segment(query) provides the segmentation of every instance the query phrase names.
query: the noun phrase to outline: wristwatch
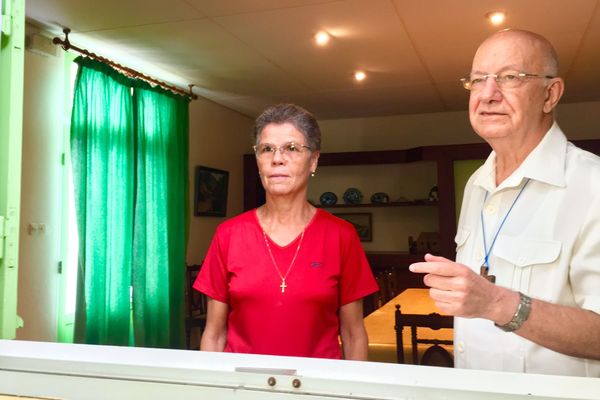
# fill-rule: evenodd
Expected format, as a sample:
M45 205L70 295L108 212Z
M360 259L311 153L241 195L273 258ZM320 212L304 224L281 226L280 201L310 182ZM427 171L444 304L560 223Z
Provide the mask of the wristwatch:
M501 325L496 324L494 325L506 332L512 332L520 328L523 324L528 318L530 313L531 307L531 298L519 292L520 300L515 313L512 318L507 324Z

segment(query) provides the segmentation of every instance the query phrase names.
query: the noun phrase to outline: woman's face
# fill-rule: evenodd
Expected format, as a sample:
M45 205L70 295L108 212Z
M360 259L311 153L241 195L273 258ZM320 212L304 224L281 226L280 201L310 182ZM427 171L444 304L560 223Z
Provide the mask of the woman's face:
M272 123L265 126L258 139L256 155L258 168L263 186L268 195L286 195L306 191L311 172L315 171L318 163L319 152L307 149L308 144L303 134L290 123L277 124Z

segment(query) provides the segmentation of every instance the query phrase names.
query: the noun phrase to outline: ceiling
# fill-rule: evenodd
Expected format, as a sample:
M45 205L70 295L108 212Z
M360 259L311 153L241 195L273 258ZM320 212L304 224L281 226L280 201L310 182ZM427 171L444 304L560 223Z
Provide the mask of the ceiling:
M146 73L185 88L191 83L195 93L254 118L268 105L279 102L292 102L302 105L323 119L380 116L466 110L467 94L457 80L470 69L472 57L479 43L498 28L490 25L484 17L487 12L500 9L509 13L504 26L533 30L547 37L555 46L561 60L561 75L567 80L566 102L600 100L600 0L261 0L26 0L26 13L29 20L47 28L54 34L61 34L61 27L71 27L71 42ZM329 31L334 36L326 48L315 47L311 37L319 30ZM352 75L357 68L368 72L367 79L359 83L354 81Z

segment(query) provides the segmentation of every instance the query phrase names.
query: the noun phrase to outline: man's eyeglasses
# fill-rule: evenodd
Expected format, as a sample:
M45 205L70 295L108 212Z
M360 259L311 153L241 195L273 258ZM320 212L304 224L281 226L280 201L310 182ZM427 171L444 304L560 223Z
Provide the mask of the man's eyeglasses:
M488 78L493 78L498 86L502 89L511 89L519 87L528 79L534 79L538 78L545 79L552 79L554 76L538 74L534 74L521 72L508 71L497 74L474 74L460 79L465 89L472 91L476 91L483 88Z
M265 157L268 155L274 156L277 151L279 151L281 155L289 158L296 157L303 153L307 151L313 150L307 146L302 144L298 144L294 142L288 142L278 146L268 143L263 143L253 146L254 151L257 157Z

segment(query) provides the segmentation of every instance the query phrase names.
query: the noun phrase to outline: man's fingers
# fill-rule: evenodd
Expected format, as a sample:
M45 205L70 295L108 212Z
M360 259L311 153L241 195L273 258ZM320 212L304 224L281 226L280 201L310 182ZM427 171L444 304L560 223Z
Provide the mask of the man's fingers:
M429 253L427 253L424 258L426 262L443 262L452 263L453 261L443 257L434 255Z
M457 264L449 262L429 262L424 262L413 263L409 267L409 271L417 273L426 273L444 276L450 277L452 276L456 276L459 270L456 268Z

